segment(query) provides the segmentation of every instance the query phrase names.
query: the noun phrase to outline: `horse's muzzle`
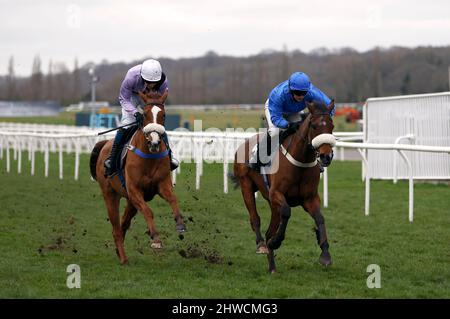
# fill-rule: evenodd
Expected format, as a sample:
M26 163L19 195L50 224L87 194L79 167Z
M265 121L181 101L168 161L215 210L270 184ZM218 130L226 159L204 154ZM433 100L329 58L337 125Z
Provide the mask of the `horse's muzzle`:
M327 167L331 164L333 157L333 152L331 152L329 153L320 154L319 156L319 160L323 167Z
M160 142L150 142L148 143L149 151L153 153L159 152L160 144Z

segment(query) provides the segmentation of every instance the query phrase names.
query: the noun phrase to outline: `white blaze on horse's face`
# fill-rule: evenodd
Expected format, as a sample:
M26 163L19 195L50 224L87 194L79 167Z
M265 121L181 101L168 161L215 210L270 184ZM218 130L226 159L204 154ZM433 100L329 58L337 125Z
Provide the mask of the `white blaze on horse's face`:
M151 110L153 117L153 123L157 123L157 117L158 113L162 111L158 106L153 106Z
M165 129L163 125L157 123L157 119L158 113L162 111L162 109L161 108L157 106L153 106L151 110L152 114L152 123L147 124L143 129L144 134L146 139L147 139L149 146L149 150L152 152L157 152L159 151L159 147L161 140L161 135L165 133Z

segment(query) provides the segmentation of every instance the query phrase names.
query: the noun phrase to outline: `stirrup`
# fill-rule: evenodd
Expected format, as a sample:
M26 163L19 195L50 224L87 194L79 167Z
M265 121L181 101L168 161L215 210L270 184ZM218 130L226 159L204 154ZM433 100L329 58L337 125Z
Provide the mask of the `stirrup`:
M261 166L261 164L258 158L259 145L258 147L257 145L255 152L256 153L252 153L247 164L248 167L253 170L259 170Z
M104 163L105 174L104 172L105 177L112 177L116 175L117 173L117 169L113 164L113 159L111 158L107 158Z
M253 170L259 170L262 165L262 164L258 159L257 157L256 160L252 157L253 158L250 158L248 163L247 164L248 167Z
M257 171L260 169L261 165L262 164L256 163L250 163L250 162L246 165L251 169Z

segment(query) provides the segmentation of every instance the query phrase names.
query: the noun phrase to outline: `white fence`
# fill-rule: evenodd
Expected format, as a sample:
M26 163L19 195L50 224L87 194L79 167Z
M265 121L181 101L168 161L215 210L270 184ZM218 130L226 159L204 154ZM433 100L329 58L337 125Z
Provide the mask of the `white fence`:
M75 153L75 161L74 178L79 179L79 157L81 153L90 153L97 140L114 137L114 132L105 135L97 136L98 131L82 128L77 131L74 127L34 125L30 125L26 127L29 132L24 132L25 127L20 124L8 124L0 123L0 159L6 158L6 168L9 173L11 169L10 151L12 148L14 160L17 160L17 172L22 173L22 151L28 151L28 159L31 163L30 171L33 176L35 172L35 152L44 152L45 176L48 176L49 160L49 153L54 152L59 154L59 178L63 179L63 152ZM228 193L228 177L229 163L233 162L235 152L238 146L254 133L193 132L192 132L168 132L174 154L183 162L193 162L196 166L196 189L199 189L204 163L214 162L223 163L223 192ZM343 140L362 140L362 133L341 133L337 132L333 134L341 140L337 143L336 148L351 148L359 150L365 164L366 178L365 215L369 215L371 166L365 153L366 150L384 150L392 153L397 152L404 159L408 169L407 174L410 184L409 221L413 221L413 167L411 163L411 158L404 152L428 152L439 153L448 159L450 152L450 146L446 147L394 144L352 143ZM328 207L328 179L327 168L323 175L323 206ZM173 182L176 183L176 174L173 174ZM181 165L177 172L181 173Z
M383 150L398 153L403 159L407 167L407 171L409 183L409 202L408 217L410 222L413 222L414 196L414 185L413 166L410 158L405 151L409 151L414 154L419 153L438 153L450 159L450 146L446 147L442 147L418 145L390 144L359 143L338 142L336 146L340 147L357 149L363 158L365 177L365 215L369 216L370 196L371 164L367 157L366 152L368 150ZM325 187L327 190L327 180L325 177L324 179L324 204L326 208L328 204L328 191L325 195ZM325 170L324 177L327 173L327 170Z
M364 142L379 144L411 144L446 147L450 146L450 92L441 93L398 96L392 97L372 98L368 99L364 107ZM438 153L405 151L404 153L412 161L412 172L414 179L429 180L450 180L450 158L444 154ZM375 179L408 179L410 172L407 164L400 161L397 152L381 149L368 149L365 154L370 164L368 174Z

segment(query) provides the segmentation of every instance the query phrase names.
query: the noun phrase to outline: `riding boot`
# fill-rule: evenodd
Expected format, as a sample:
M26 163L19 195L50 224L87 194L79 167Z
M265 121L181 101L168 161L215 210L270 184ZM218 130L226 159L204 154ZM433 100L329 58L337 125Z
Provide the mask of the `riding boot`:
M164 134L162 136L163 141L164 141L167 148L169 152L170 163L170 167L171 171L172 171L178 168L179 165L179 161L172 156L172 151L169 144L168 136L166 132L164 132Z
M270 158L271 152L271 136L266 131L260 140L255 150L251 155L248 166L252 169L255 170L259 170L260 167L263 166L267 165L269 163L262 163L261 160L260 155L264 155L264 157L269 156Z
M107 159L106 159L104 163L105 171L105 175L111 177L115 175L117 170L117 161L118 157L121 152L123 147L123 143L125 139L126 131L128 131L122 128L117 131L113 144L111 152Z

